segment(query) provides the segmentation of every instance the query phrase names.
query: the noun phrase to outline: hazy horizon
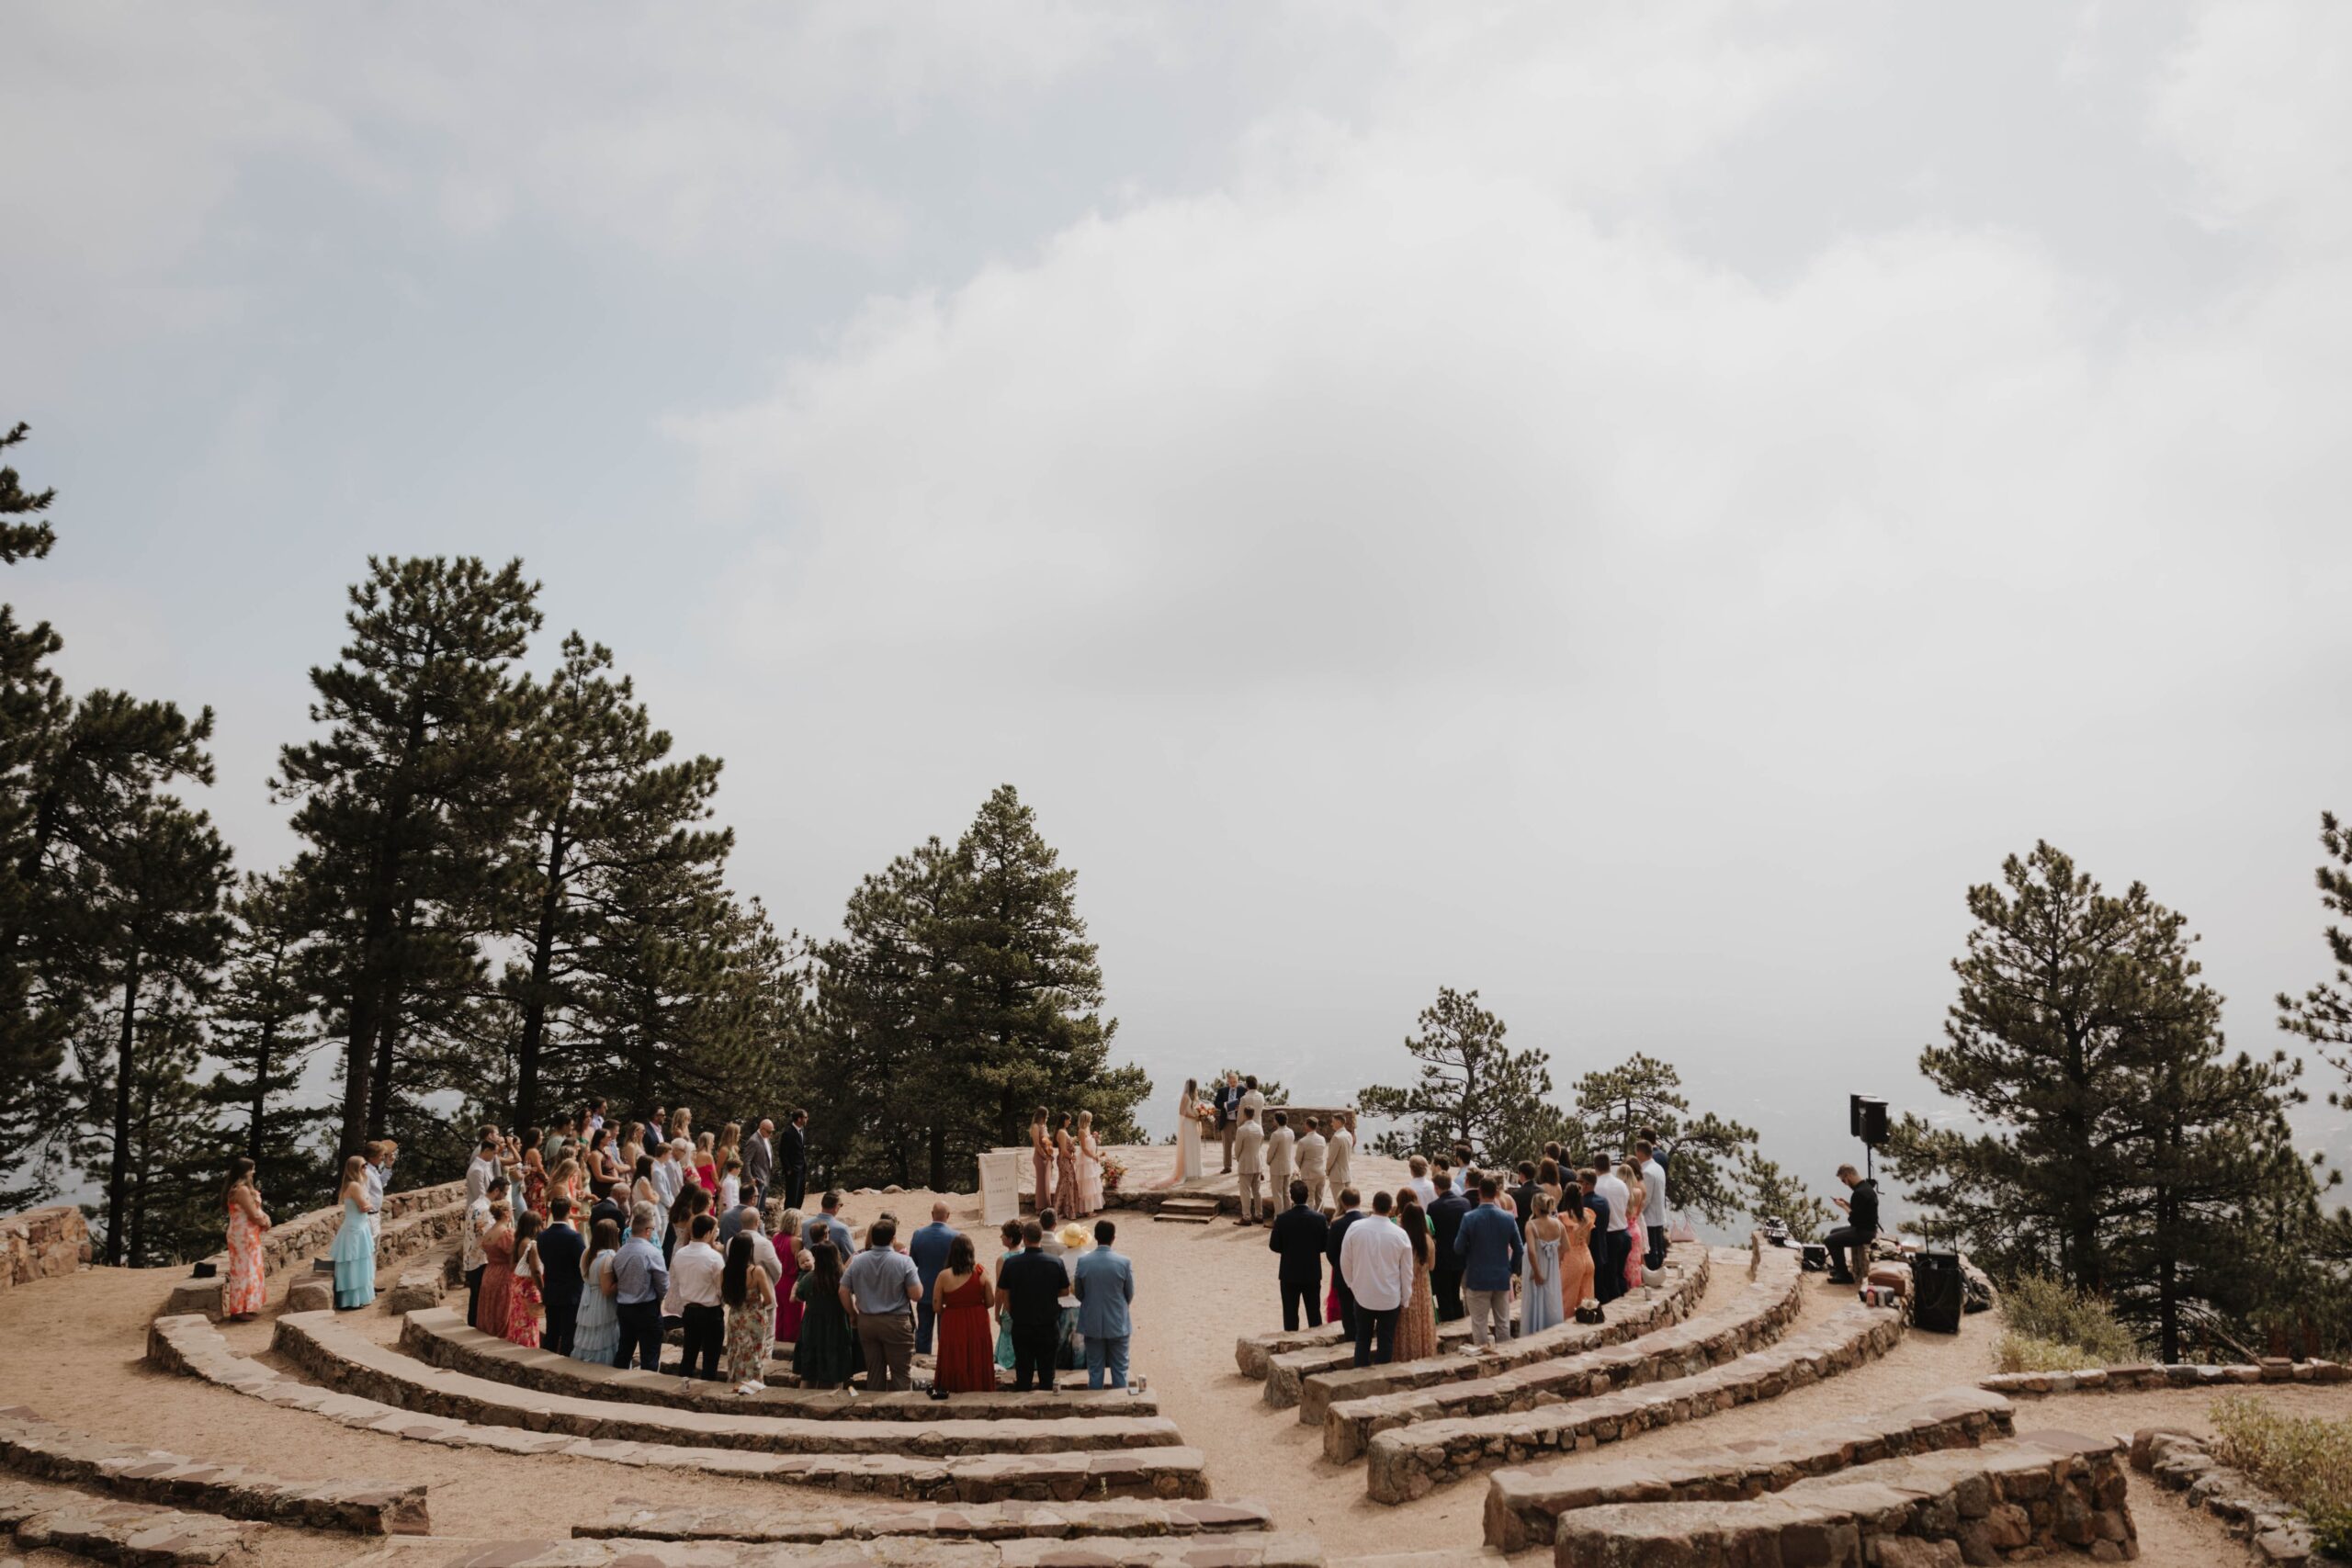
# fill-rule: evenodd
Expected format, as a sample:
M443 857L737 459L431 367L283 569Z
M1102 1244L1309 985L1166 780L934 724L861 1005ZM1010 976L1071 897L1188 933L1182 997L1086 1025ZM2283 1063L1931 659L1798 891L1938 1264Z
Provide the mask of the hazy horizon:
M1987 6L1956 15L1873 7L1364 10L1306 3L1259 7L921 6L632 10L28 6L12 27L13 243L0 260L0 422L34 427L14 465L59 494L53 557L8 570L0 596L63 633L65 679L218 710L216 815L247 870L281 864L293 840L264 786L369 554L520 556L544 586L541 669L569 628L608 645L681 750L720 755L735 886L802 931L831 931L854 881L1015 784L1079 881L1125 1058L1152 1072L1157 1134L1186 1074L1238 1063L1322 1102L1411 1072L1400 1043L1441 985L1477 989L1569 1093L1576 1076L1644 1050L1677 1063L1694 1104L1758 1125L1767 1155L1826 1189L1853 1089L1939 1113L1915 1067L1951 998L1968 887L2047 838L2114 889L2137 880L2189 919L2236 1048L2287 1046L2271 998L2324 978L2318 816L2352 808L2346 696L2352 204L2352 11L2316 5ZM2334 1073L2314 1062L2308 1139L2352 1156Z

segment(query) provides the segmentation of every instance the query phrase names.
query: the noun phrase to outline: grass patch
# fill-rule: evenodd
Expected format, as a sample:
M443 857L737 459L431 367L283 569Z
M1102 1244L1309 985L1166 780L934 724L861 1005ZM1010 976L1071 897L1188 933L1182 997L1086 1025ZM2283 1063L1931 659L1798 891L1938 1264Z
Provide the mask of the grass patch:
M2221 1462L2245 1472L2264 1488L2299 1510L2310 1524L2320 1550L2337 1557L2352 1556L2352 1422L2284 1415L2256 1394L2236 1393L2218 1400L2211 1411L2217 1436L2211 1450Z
M2004 1294L2003 1310L2006 1330L1998 1349L2003 1371L2059 1371L2132 1363L2143 1359L2143 1348L2132 1333L2115 1318L2106 1301L2074 1291L2055 1280L2030 1276L2014 1282Z

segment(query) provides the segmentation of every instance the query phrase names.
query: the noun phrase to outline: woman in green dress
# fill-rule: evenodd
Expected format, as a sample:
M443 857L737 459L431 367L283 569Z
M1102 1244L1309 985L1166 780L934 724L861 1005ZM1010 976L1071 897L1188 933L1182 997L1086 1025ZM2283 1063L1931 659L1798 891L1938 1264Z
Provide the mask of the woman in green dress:
M856 1347L840 1295L842 1265L837 1248L829 1241L820 1241L808 1249L810 1268L798 1278L793 1294L804 1306L799 1336L794 1346L793 1367L804 1388L830 1388L848 1385L854 1370Z

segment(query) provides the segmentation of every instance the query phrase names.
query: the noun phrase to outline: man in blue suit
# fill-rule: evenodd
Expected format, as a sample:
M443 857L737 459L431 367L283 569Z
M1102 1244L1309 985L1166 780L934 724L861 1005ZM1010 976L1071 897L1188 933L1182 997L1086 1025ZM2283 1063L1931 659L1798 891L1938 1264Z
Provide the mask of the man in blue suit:
M1130 1261L1112 1249L1116 1228L1109 1219L1099 1220L1094 1230L1096 1247L1076 1261L1074 1291L1080 1301L1079 1329L1085 1342L1090 1389L1099 1390L1108 1386L1114 1389L1126 1387L1130 1327L1129 1305L1135 1292Z
M934 1323L933 1281L945 1266L947 1258L958 1233L947 1224L949 1210L945 1202L933 1202L931 1224L914 1232L908 1244L909 1256L916 1266L922 1292L917 1307L916 1353L932 1354Z

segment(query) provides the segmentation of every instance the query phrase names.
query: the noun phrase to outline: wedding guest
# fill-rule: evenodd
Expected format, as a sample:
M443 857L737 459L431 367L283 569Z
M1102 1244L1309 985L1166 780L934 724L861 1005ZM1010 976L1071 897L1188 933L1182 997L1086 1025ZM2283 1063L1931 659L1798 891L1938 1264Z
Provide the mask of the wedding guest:
M989 1323L990 1281L978 1264L977 1250L969 1238L957 1233L950 1244L944 1265L934 1278L929 1295L936 1325L935 1386L950 1393L993 1393L998 1386Z
M764 1386L763 1374L772 1348L776 1309L775 1284L759 1264L753 1233L739 1233L729 1247L721 1280L721 1295L725 1310L725 1349L723 1379L740 1393L756 1393Z
M480 1306L487 1261L483 1243L496 1222L492 1211L492 1204L503 1201L509 1190L509 1179L501 1173L488 1179L482 1194L469 1201L461 1235L461 1258L469 1296L467 1320L469 1327L481 1327Z
M846 1307L842 1298L842 1256L829 1237L816 1241L808 1247L809 1268L798 1280L793 1292L803 1309L793 1359L794 1371L804 1387L826 1389L848 1385L854 1369L856 1350Z
M660 1371L662 1339L662 1303L667 1292L668 1279L665 1259L652 1238L659 1215L651 1203L638 1203L632 1208L630 1237L619 1249L612 1266L612 1292L619 1334L613 1365L627 1371L634 1355L644 1371Z
M796 1293L797 1283L808 1268L808 1249L801 1240L801 1215L797 1210L787 1208L780 1217L779 1229L773 1241L779 1263L777 1278L778 1311L775 1336L778 1344L797 1343L804 1307Z
M843 1271L839 1290L843 1306L853 1313L856 1335L866 1369L868 1389L876 1392L902 1392L911 1387L910 1370L915 1344L915 1306L923 1292L914 1260L895 1249L896 1222L884 1216L868 1227L866 1246Z
M1602 1301L1613 1301L1625 1292L1625 1263L1631 1249L1631 1196L1629 1185L1616 1173L1612 1158L1596 1161L1596 1190L1609 1204L1606 1242L1607 1259L1602 1263L1599 1283Z
M1131 1333L1130 1308L1136 1290L1130 1260L1112 1249L1116 1232L1112 1220L1099 1220L1092 1230L1096 1245L1076 1262L1073 1288L1080 1303L1078 1328L1085 1343L1089 1389L1119 1388L1127 1387L1128 1350Z
M505 1338L512 1304L513 1272L515 1250L511 1205L503 1196L490 1201L491 1226L483 1239L484 1268L479 1314L479 1328L495 1338Z
M508 1341L526 1348L537 1348L541 1342L542 1277L543 1269L537 1240L544 1226L540 1215L526 1211L516 1218L514 1230L515 1255L510 1287L510 1300L505 1334Z
M1460 1225L1475 1208L1473 1199L1447 1189L1428 1210L1436 1258L1430 1272L1439 1322L1458 1321L1465 1315L1464 1291L1464 1263L1455 1245ZM1477 1189L1475 1181L1467 1184L1474 1194Z
M828 1240L835 1247L837 1258L848 1258L855 1254L850 1229L837 1216L843 1198L838 1190L827 1190L820 1199L820 1213L806 1220L802 1234L803 1244L812 1247L819 1240Z
M908 1243L908 1255L915 1265L922 1292L915 1329L915 1354L933 1354L935 1314L933 1283L945 1266L959 1234L948 1224L949 1207L944 1201L933 1202L930 1223L913 1233Z
M724 1303L721 1290L725 1261L713 1244L717 1223L708 1213L697 1213L687 1229L688 1241L677 1248L670 1263L669 1288L663 1302L664 1316L679 1318L683 1328L681 1375L717 1382L726 1337Z
M775 1122L763 1117L745 1143L743 1177L748 1188L748 1201L763 1206L770 1194L775 1170Z
M1062 1297L1070 1284L1061 1260L1042 1251L1043 1229L1035 1220L1023 1227L1023 1251L1006 1259L999 1269L998 1299L999 1310L1009 1317L1014 1355L1015 1392L1029 1392L1034 1386L1050 1392L1054 1385Z
M1278 1275L1285 1332L1297 1332L1303 1303L1306 1327L1319 1327L1322 1323L1322 1266L1329 1235L1329 1224L1319 1210L1308 1203L1306 1183L1302 1179L1292 1181L1291 1205L1274 1218L1267 1247L1280 1258Z
M806 1133L808 1112L796 1108L783 1131L778 1156L779 1171L785 1189L785 1201L787 1208L798 1209L804 1204L806 1193Z
M340 1311L368 1305L373 1301L377 1240L373 1218L377 1208L368 1196L367 1161L356 1154L345 1160L340 1194L344 1216L331 1250L334 1270L334 1304Z
M1359 1367L1393 1361L1398 1318L1414 1290L1415 1251L1412 1242L1392 1218L1395 1203L1388 1191L1374 1193L1372 1215L1348 1228L1340 1256L1341 1272L1353 1300L1355 1321L1353 1364Z
M1521 1333L1527 1336L1566 1322L1565 1275L1567 1233L1553 1212L1553 1200L1547 1192L1535 1193L1527 1226L1521 1295Z
M1616 1298L1608 1282L1610 1201L1599 1190L1597 1168L1587 1167L1578 1170L1577 1179L1584 1206L1591 1221L1588 1241L1588 1248L1593 1269L1592 1300L1604 1303Z
M1408 1159L1408 1179L1404 1185L1421 1199L1425 1208L1436 1201L1436 1186L1429 1178L1430 1161L1420 1155L1413 1155Z
M695 1139L691 1158L693 1178L706 1192L716 1197L718 1186L718 1171L714 1153L714 1135L706 1131Z
M1325 1254L1331 1267L1338 1319L1349 1342L1355 1338L1357 1319L1353 1295L1344 1277L1340 1263L1346 1235L1351 1226L1364 1219L1359 1193L1352 1186L1340 1190L1337 1201L1341 1211L1330 1225Z
M1638 1171L1644 1193L1645 1266L1652 1270L1662 1268L1668 1247L1668 1207L1666 1174L1652 1140L1646 1137L1637 1140L1634 1145Z
M1412 1246L1413 1270L1410 1292L1399 1315L1395 1336L1394 1361L1406 1362L1434 1357L1437 1348L1433 1291L1430 1278L1435 1254L1430 1222L1416 1194L1400 1197L1396 1205L1396 1222Z
M528 1212L543 1213L547 1212L548 1176L542 1146L543 1135L540 1128L525 1128L522 1137L522 1178L523 1207Z
M582 1267L587 1244L572 1223L573 1205L570 1199L559 1196L550 1201L548 1222L536 1239L542 1275L545 1323L540 1341L542 1347L557 1353L570 1355L573 1345L577 1321L582 1303Z
M620 1224L610 1218L599 1218L593 1224L585 1260L581 1268L582 1286L569 1350L570 1357L586 1363L610 1366L620 1342L620 1327L616 1305L613 1269L621 1242Z
M264 1307L266 1298L266 1267L262 1239L273 1223L263 1206L254 1178L254 1161L242 1156L232 1162L226 1196L228 1266L221 1296L221 1314L228 1322L249 1322Z

